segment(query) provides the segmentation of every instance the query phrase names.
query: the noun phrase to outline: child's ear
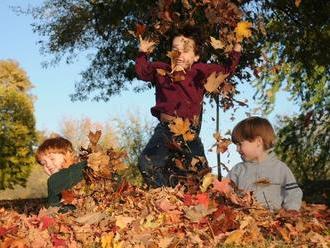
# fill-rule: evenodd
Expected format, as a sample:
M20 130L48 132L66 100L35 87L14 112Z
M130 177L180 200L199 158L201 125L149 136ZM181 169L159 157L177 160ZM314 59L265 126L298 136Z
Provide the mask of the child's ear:
M258 136L257 135L256 139L258 146L262 146L263 148L264 145L262 137Z
M197 54L194 58L194 62L197 62L200 58L199 54L198 56Z

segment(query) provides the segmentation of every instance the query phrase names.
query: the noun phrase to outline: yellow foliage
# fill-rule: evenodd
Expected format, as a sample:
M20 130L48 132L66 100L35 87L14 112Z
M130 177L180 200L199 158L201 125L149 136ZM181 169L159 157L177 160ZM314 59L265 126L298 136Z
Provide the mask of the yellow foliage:
M25 71L21 68L20 68L18 63L14 61L10 60L0 60L0 85L7 87L15 87L19 90L25 92L31 89L32 88L32 84L29 79Z
M251 36L252 34L251 30L252 24L251 22L243 21L238 23L235 29L236 37L237 41L239 42L243 40L243 38L247 38Z

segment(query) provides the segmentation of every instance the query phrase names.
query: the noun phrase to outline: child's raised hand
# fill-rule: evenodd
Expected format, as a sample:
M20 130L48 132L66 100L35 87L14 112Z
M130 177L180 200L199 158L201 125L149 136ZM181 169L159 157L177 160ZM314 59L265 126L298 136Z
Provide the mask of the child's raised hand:
M152 53L155 47L156 43L157 42L147 39L146 40L142 39L141 34L139 37L140 42L139 49L140 52L151 53Z
M233 50L237 52L241 52L242 51L242 47L240 43L236 43L234 46Z

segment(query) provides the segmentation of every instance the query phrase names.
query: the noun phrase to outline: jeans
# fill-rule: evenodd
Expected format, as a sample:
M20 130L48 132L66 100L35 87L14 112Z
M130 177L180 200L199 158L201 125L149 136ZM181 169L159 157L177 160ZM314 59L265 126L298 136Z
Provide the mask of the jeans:
M171 186L169 179L171 173L167 168L170 162L171 157L176 152L172 150L170 144L173 138L173 136L168 127L166 123L160 122L156 127L153 134L148 143L144 149L139 159L139 168L142 174L145 181L148 185L152 187ZM187 142L187 149L189 152L184 154L185 158L190 159L195 156L203 157L205 158L204 148L200 138L198 137L193 140L194 141Z

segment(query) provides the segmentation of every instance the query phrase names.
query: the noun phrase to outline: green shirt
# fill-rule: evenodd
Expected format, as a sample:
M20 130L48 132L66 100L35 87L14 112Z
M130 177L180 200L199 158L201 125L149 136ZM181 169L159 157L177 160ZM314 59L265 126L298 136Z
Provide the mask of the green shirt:
M54 174L50 176L47 182L48 186L48 202L49 206L61 206L60 202L61 198L61 192L63 191L71 188L77 184L82 180L83 180L83 170L87 165L87 161L83 161L78 163L74 164L67 168L61 170Z

